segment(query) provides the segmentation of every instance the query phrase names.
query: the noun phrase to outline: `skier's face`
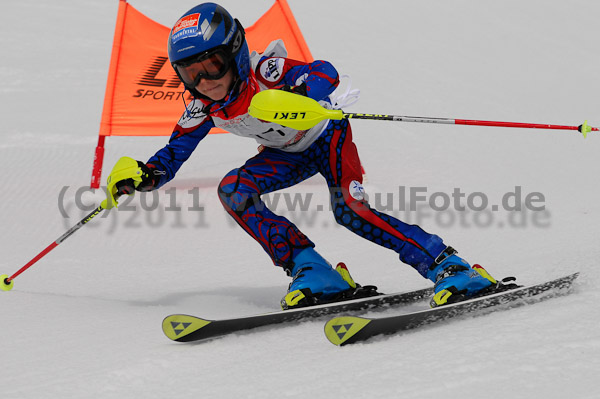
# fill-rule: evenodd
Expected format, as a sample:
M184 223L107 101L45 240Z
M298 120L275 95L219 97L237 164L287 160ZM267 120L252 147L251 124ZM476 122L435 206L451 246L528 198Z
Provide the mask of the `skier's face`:
M231 67L226 74L221 78L216 80L204 79L200 79L200 81L195 87L198 92L214 101L218 101L224 99L228 94L234 79L233 69L232 71Z
M215 101L223 100L228 93L234 79L234 75L231 68L231 62L222 48L216 49L202 54L186 61L172 64L182 81L188 86L192 86L203 95Z

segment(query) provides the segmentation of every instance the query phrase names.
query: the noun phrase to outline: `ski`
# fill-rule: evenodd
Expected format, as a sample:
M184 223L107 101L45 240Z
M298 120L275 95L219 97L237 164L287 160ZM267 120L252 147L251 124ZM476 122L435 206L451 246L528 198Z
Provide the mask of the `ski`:
M337 317L328 321L325 326L325 334L328 340L335 345L341 346L367 340L375 336L394 334L458 316L488 308L508 308L538 302L543 299L567 293L574 280L578 277L579 273L575 273L557 279L538 284L517 288L438 307L396 316L377 318L366 318L350 316Z
M163 320L162 327L166 336L172 340L180 342L200 341L266 326L273 326L296 321L320 317L343 312L356 311L365 311L377 308L408 304L417 302L432 295L433 287L402 293L384 294L374 296L300 308L229 319L209 320L189 315L179 314L170 315Z

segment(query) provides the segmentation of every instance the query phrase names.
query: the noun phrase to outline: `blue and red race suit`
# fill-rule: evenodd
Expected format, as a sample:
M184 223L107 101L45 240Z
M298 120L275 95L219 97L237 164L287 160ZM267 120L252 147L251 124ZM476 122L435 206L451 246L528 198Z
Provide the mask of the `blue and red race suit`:
M440 237L425 232L419 226L407 224L393 217L371 208L364 198L361 164L348 120L327 120L306 131L300 131L254 118L248 114L248 107L254 94L265 89L288 87L301 87L307 96L316 100L326 107L330 105L328 96L334 91L339 82L337 70L325 60L305 63L286 58L261 58L246 84L241 90L238 98L226 105L196 99L190 104L176 126L168 144L151 157L147 164L154 172L156 189L173 178L182 164L188 159L199 143L215 125L239 136L254 138L264 149L241 166L229 172L219 184L218 193L223 206L242 228L260 244L276 265L291 269L295 255L307 247L314 247L314 243L287 219L272 212L261 199L261 195L295 185L318 173L324 176L329 187L331 204L336 221L357 234L373 242L397 252L401 260L417 269L423 276L446 247Z

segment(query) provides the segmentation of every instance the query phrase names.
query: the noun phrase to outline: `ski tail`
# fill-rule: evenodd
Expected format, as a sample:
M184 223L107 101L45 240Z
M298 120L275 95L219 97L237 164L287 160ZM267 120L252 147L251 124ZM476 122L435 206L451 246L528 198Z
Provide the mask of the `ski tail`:
M345 316L332 319L327 322L325 326L325 334L330 342L336 345L341 346L347 343L351 343L355 340L351 339L361 332L372 320L369 319L351 316Z
M164 319L162 326L164 334L171 340L185 342L187 341L185 337L211 324L211 321L191 316L178 314L169 316Z

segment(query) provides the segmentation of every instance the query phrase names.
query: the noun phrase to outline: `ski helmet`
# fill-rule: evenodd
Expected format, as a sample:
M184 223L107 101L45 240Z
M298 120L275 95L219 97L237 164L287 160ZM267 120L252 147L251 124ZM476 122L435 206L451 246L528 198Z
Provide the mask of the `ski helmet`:
M246 82L250 74L249 52L243 27L238 20L233 18L223 7L214 3L203 3L186 12L175 24L171 30L168 41L168 53L171 64L186 88L197 98L208 98L199 93L195 88L201 77L209 79L220 79L231 67L237 75L236 83L234 83L230 97L238 97L236 91L242 82ZM183 67L212 56L220 61L216 63L216 69L210 73L203 73L192 81L181 73Z

